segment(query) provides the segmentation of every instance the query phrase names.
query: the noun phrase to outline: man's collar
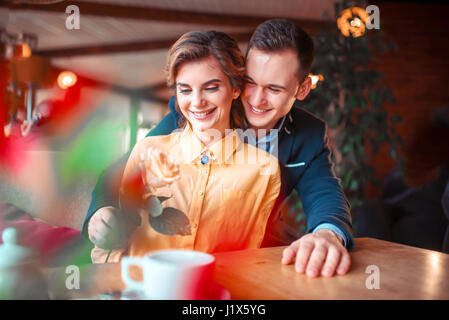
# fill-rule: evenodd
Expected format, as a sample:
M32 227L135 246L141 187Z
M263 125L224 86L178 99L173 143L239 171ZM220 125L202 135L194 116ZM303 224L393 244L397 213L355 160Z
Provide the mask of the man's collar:
M281 129L279 130L283 129L286 133L290 135L294 130L294 120L292 114L292 109L295 107L293 106L291 110L289 112L285 117L285 120Z
M281 119L280 118L276 124L273 128L274 129L276 129L281 130L284 124L285 120L287 116L288 115L284 116Z

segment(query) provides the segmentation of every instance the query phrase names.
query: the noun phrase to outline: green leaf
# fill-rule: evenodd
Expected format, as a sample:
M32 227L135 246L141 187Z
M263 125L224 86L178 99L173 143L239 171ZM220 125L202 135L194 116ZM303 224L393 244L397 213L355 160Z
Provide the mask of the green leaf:
M181 211L175 208L169 207L165 208L160 216L156 217L149 216L149 221L152 228L156 231L162 234L169 235L191 235L190 225L188 217Z

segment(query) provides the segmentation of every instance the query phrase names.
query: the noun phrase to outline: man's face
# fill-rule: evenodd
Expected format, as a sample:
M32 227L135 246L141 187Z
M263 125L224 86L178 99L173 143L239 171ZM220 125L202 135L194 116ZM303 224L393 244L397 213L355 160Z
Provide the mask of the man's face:
M241 96L245 113L251 128L256 129L264 129L268 130L274 127L279 119L288 113L297 97L300 86L297 76L297 71L299 66L296 52L290 49L274 52L267 52L256 49L250 49L247 57L246 66L247 71L245 88Z

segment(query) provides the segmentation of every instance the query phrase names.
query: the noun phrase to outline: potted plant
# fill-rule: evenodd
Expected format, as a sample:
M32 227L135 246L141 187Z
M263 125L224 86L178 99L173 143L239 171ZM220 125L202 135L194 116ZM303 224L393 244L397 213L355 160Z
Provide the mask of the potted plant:
M379 181L375 178L373 164L369 162L369 155L374 156L383 144L389 144L392 158L397 160L397 150L402 141L395 129L395 124L401 121L401 116L388 113L385 105L395 103L394 95L384 80L382 73L372 67L377 55L385 51L395 49L394 44L383 42L380 30L360 33L355 28L345 36L339 29L336 23L332 23L329 28L318 33L314 38L316 56L311 72L320 80L305 101L296 101L297 105L309 111L325 121L328 126L329 145L331 149L335 173L341 180L341 184L347 196L354 214L366 199L365 188L368 182L378 186ZM305 231L305 218L298 194L289 197L288 214L293 217L301 232ZM351 8L346 0L335 4L336 21L345 9ZM365 20L353 13L343 17L349 25L355 19ZM366 26L362 23L359 28ZM356 218L353 225L356 227Z

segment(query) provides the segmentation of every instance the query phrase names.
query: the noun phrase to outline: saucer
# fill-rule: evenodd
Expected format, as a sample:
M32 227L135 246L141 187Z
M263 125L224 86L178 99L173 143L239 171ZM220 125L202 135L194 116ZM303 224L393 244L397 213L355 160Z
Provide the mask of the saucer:
M212 282L209 288L209 290L205 297L198 299L199 300L231 300L231 293L227 289L220 285L214 282ZM131 290L127 289L121 293L120 300L149 300L145 297L144 293L139 290Z

